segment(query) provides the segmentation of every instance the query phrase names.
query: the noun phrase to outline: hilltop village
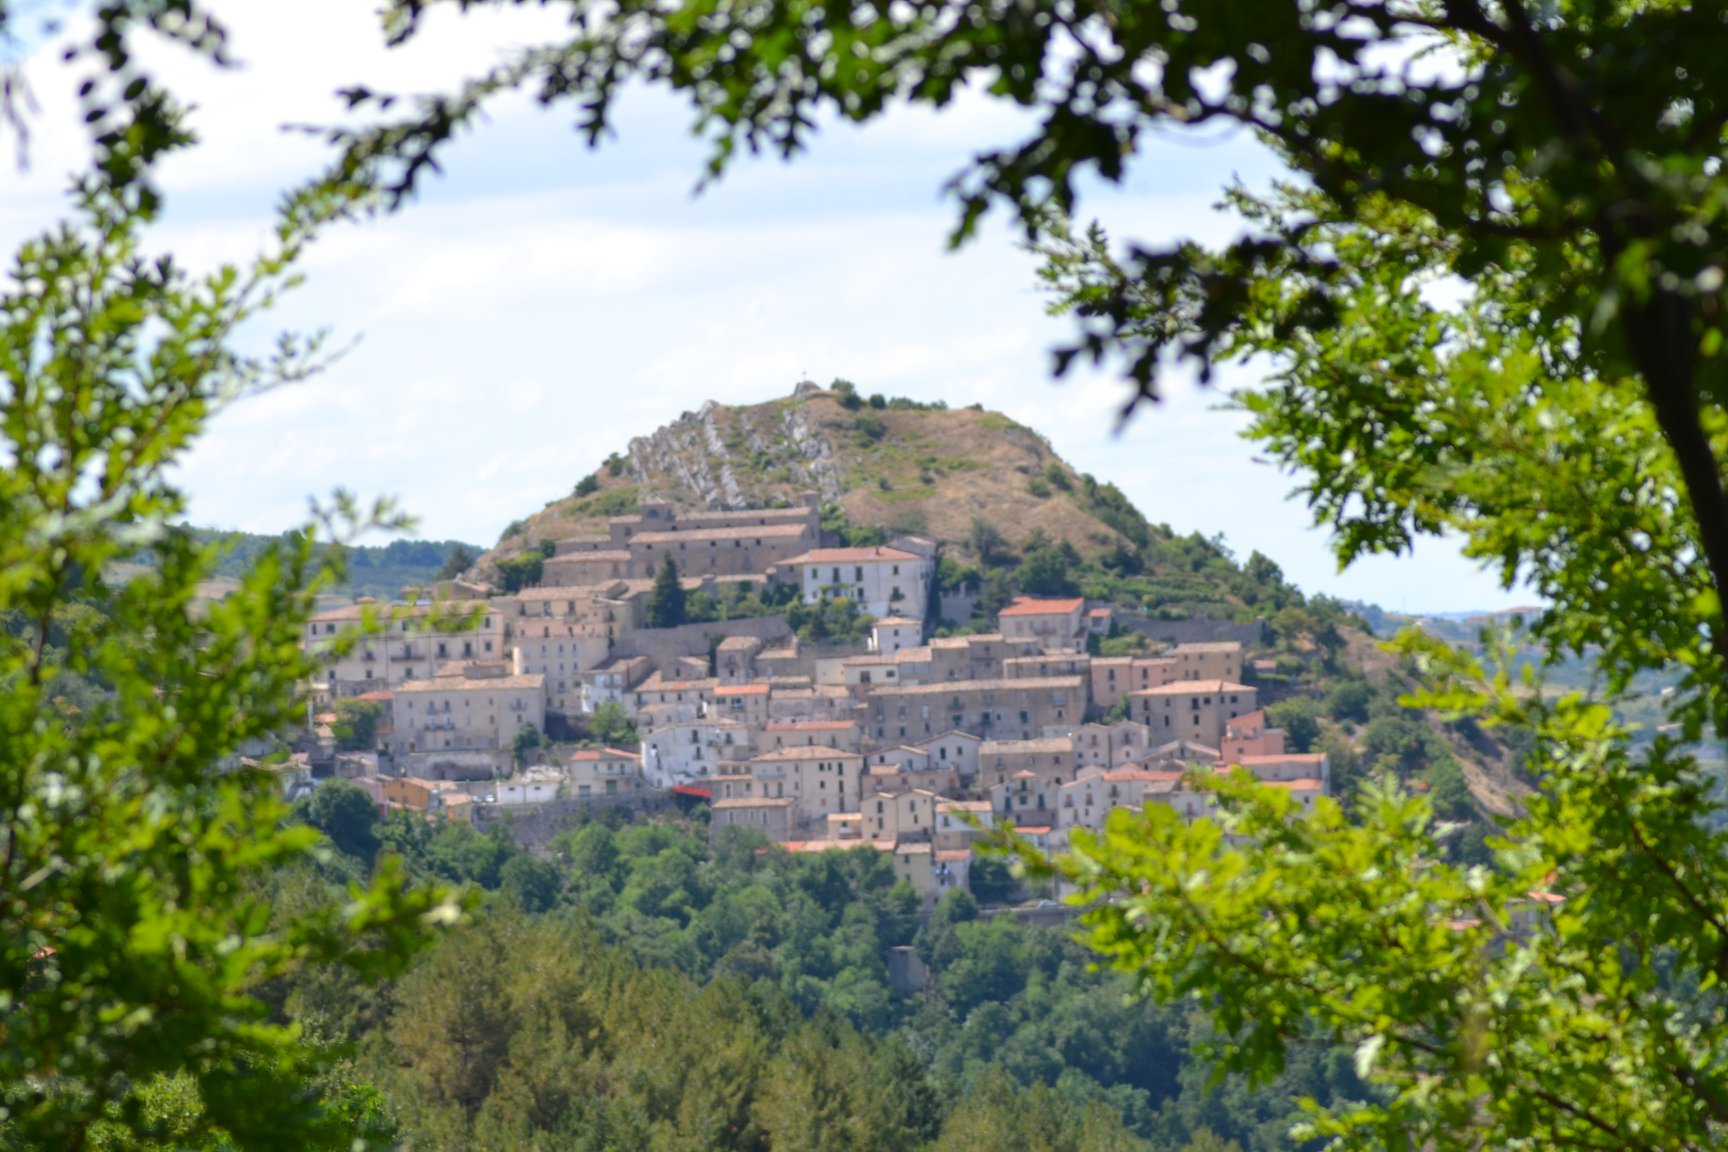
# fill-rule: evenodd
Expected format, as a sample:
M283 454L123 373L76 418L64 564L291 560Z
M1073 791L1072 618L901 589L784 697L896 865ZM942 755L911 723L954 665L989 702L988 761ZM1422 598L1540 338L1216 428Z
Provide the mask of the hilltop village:
M1004 821L1042 848L1061 849L1075 828L1099 829L1112 808L1159 802L1193 820L1210 812L1209 794L1192 786L1193 772L1243 768L1310 805L1329 788L1326 756L1288 751L1284 732L1268 725L1242 638L1170 638L1137 656L1097 656L1098 640L1136 622L1085 598L1016 597L996 614L994 632L935 636L936 621L970 613L936 590L938 543L909 534L872 547L834 546L824 535L816 495L790 507L687 513L661 502L610 520L608 533L562 539L544 560L538 583L506 594L476 583L446 581L405 603L356 602L313 617L304 642L322 674L311 687L313 725L338 773L355 781L380 805L485 826L507 818L520 827L550 826L588 805L706 804L712 830L745 825L790 851L879 850L927 902L968 883L975 839ZM795 635L788 618L800 606L820 613L841 604L863 621L861 641ZM750 598L781 610L740 618L681 624L684 603L699 595L711 601ZM343 754L330 747L341 716L366 714L367 732Z

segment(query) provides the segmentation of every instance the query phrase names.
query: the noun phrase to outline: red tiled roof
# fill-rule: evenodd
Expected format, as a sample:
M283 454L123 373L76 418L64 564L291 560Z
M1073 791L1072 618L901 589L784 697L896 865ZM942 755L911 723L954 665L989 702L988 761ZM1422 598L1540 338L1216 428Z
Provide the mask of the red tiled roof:
M1176 696L1207 693L1236 692L1254 691L1247 686L1232 682L1218 679L1203 680L1177 681L1169 684L1137 691L1131 694L1137 697L1156 696Z
M1013 602L999 612L999 618L1072 613L1084 607L1084 598L1060 599L1044 599L1016 598Z

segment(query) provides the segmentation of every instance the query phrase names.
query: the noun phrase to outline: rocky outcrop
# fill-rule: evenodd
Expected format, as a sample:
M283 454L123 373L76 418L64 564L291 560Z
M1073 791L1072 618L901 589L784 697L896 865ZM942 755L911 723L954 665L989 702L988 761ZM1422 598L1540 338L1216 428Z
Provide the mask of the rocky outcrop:
M841 471L833 445L822 428L809 419L807 409L802 404L793 404L787 408L784 422L786 443L806 465L806 473L797 477L804 487L819 492L824 502L839 503L844 490Z
M780 412L725 408L712 401L648 435L630 441L630 473L645 480L644 497L670 500L680 506L731 509L764 505L785 489L817 491L825 502L839 502L844 490L840 460L826 429L809 415L803 395L798 394ZM784 472L770 483L769 469Z

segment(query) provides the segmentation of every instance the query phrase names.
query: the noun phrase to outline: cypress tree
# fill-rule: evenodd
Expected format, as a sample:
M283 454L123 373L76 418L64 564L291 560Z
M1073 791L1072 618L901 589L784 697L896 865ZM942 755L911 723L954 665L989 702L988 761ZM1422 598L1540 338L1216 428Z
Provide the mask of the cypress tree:
M676 563L667 555L656 578L655 585L647 607L646 623L649 628L662 628L675 627L684 623L686 619L686 597L680 581Z

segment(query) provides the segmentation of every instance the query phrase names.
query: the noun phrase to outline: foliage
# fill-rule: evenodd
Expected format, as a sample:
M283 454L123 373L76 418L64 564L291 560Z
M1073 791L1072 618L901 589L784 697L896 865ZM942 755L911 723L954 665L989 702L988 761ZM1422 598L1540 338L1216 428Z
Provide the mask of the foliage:
M957 592L963 590L975 592L981 587L982 576L977 568L963 564L952 556L942 553L938 558L935 584L938 589L945 592Z
M269 252L248 267L223 266L200 278L143 250L138 234L154 217L156 197L114 182L157 158L144 130L129 136L111 119L98 126L104 171L76 189L76 216L20 247L0 297L0 555L0 740L7 768L0 776L0 1004L0 1144L17 1149L59 1149L151 1139L151 1115L172 1110L175 1144L223 1141L236 1148L348 1147L362 1130L337 1131L320 1104L328 1053L302 1044L295 1026L271 1017L260 986L308 967L334 966L375 978L397 967L442 905L438 892L408 889L394 866L332 899L273 914L257 890L275 872L316 853L317 832L289 822L273 780L239 768L241 749L272 738L302 715L294 685L312 670L298 648L317 592L342 574L343 551L318 548L313 527L266 545L224 601L200 603L197 586L213 577L225 548L171 527L185 516L185 500L170 478L215 411L228 401L317 370L320 341L286 336L260 357L238 351L231 337L292 283L294 260L338 203L290 200ZM325 527L389 521L386 508L364 513L343 497ZM76 707L60 694L69 677L90 688ZM137 570L123 585L102 574L121 564Z
M1022 591L1035 596L1072 597L1081 593L1074 571L1076 565L1058 549L1050 546L1027 549L1016 573L1016 580Z
M457 578L472 567L477 557L476 553L466 545L456 544L451 550L435 575L436 580L451 580Z
M383 707L381 701L344 698L336 701L333 708L336 718L332 731L337 748L344 751L370 751L376 747L378 725L382 715Z
M518 853L511 856L499 870L500 891L509 896L522 911L529 913L543 913L555 905L563 887L564 871L552 861L539 859L526 853Z
M1335 721L1360 724L1368 722L1370 706L1374 698L1374 690L1366 680L1361 678L1343 678L1335 681L1325 694L1323 705L1326 714Z
M606 700L597 705L588 720L588 729L593 738L606 746L626 749L635 747L640 741L636 728L622 705L618 701Z
M986 569L1006 562L1012 555L1006 540L998 528L981 518L974 518L970 532L969 544L974 554L978 557L980 565Z
M1104 657L1136 656L1150 653L1154 646L1145 634L1132 630L1126 630L1099 640L1097 655Z
M512 737L512 751L514 763L519 767L526 766L531 755L541 747L543 741L541 732L531 724L523 723Z
M383 545L342 544L341 580L326 587L327 594L395 599L407 588L422 586L436 579L449 579L470 567L478 551L460 542L397 539ZM189 533L201 543L217 545L221 551L213 571L216 579L238 580L267 553L300 535L296 529L276 536L195 528L183 525L178 529ZM154 563L154 551L146 551L139 559L145 563Z
M853 524L847 517L843 508L835 504L824 504L821 510L821 527L825 537L832 536L842 547L870 547L881 546L887 542L886 533L878 526Z
M601 482L599 472L594 472L583 477L574 487L573 494L577 497L583 497L591 495L600 490Z
M687 621L686 594L681 582L677 566L669 554L664 559L656 578L646 609L646 627L651 628L668 628L680 626Z
M881 418L868 413L863 413L856 416L853 422L854 437L864 446L880 442L886 435L888 430L886 422Z
M375 1081L416 1148L588 1147L601 1136L634 1148L836 1146L873 1150L1018 1148L1179 1148L1205 1126L1255 1152L1278 1150L1302 1092L1326 1099L1352 1088L1348 1059L1255 1094L1234 1090L1230 1115L1208 1109L1205 1072L1187 1058L1192 1015L1127 1001L1123 979L1089 972L1087 954L1062 931L1026 927L1010 914L985 921L968 893L949 892L921 925L916 900L881 853L859 849L792 855L733 829L711 842L700 825L622 823L606 812L559 839L540 860L460 825L427 834L425 823L394 818L383 829L388 841L401 829L411 865L431 868L429 846L441 843L440 874L497 881L486 911L374 1005L357 1034L364 1075ZM886 947L911 946L933 970L929 987L902 995L887 985ZM286 996L306 1012L337 997L302 980ZM704 1137L718 1107L730 1118L725 1139Z
M544 555L536 548L523 551L516 555L496 562L501 588L507 595L538 584L543 575Z
M797 599L787 607L787 621L796 636L809 642L854 645L863 643L870 633L873 618L863 612L855 602L846 597L823 595L816 605L808 605Z
M969 886L972 893L982 904L997 905L1006 903L1012 899L1018 888L1018 884L1004 861L995 856L978 856L969 871Z
M1320 732L1320 704L1310 696L1294 696L1270 705L1265 709L1268 725L1285 731L1288 751L1307 754L1313 749Z
M364 790L347 780L326 780L297 806L297 813L306 823L324 833L337 849L369 863L380 847L376 829L380 821L378 806Z

